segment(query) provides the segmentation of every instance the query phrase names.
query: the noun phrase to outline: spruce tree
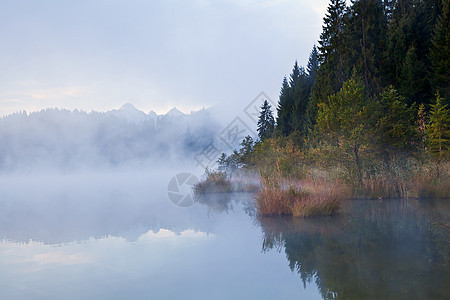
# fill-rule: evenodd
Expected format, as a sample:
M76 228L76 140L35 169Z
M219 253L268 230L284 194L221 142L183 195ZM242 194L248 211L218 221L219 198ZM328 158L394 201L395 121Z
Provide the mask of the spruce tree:
M304 70L303 68L299 67L297 60L296 60L291 74L289 83L291 88L294 89L301 76L303 76Z
M414 122L415 114L415 106L408 106L402 96L395 90L393 86L389 86L382 94L379 103L379 118L376 126L380 139L380 146L388 156L394 153L398 153L405 154L413 150L418 138L418 131L415 126Z
M364 91L364 85L360 83L353 77L344 83L342 89L337 93L329 97L327 101L319 104L318 114L313 136L322 144L326 144L328 149L332 149L331 151L334 158L341 157L344 163L356 176L360 184L362 181L362 173L361 150L367 148L370 144L373 132L367 98ZM351 158L350 162L347 158Z
M385 38L387 26L382 4L379 0L353 0L348 15L346 27L348 30L348 37L346 40L348 61L349 65L356 69L356 73L363 75L366 93L373 95L377 95L381 92L382 83L381 72L380 72L385 44Z
M344 43L343 39L344 29L344 21L346 5L344 0L332 0L327 9L327 13L324 18L323 30L320 36L318 51L320 52L319 56L319 60L322 67L322 76L324 83L332 86L327 88L325 92L335 92L340 89L344 80L344 69L343 53ZM323 91L323 87L319 88Z
M431 154L437 158L440 163L444 158L448 158L449 154L450 142L450 111L449 109L440 96L437 92L436 99L436 103L431 105L430 117L429 122L426 129L427 135L427 143Z
M316 118L318 104L324 102L331 95L337 92L341 88L346 76L344 69L344 59L343 55L344 47L345 14L346 8L345 0L331 0L328 6L326 15L323 20L322 32L319 39L318 52L320 66L317 72L311 96L307 105L304 130L310 129L314 126Z
M431 62L431 84L435 93L437 90L444 99L445 99L447 104L450 102L450 3L447 1L443 1L443 11L436 25L432 39L432 46L430 54Z
M395 5L389 25L387 36L387 43L384 55L384 62L383 72L389 83L393 84L405 98L406 102L428 103L433 96L430 83L431 66L430 59L431 38L433 28L440 10L437 0L398 0ZM413 80L408 83L405 82L405 72L411 72L408 80ZM405 90L409 93L404 94Z
M285 136L291 132L291 123L290 119L291 115L291 109L293 105L293 101L292 96L291 89L288 82L286 77L284 77L281 90L280 92L279 101L277 109L277 120L276 125L278 133Z
M304 68L300 66L299 70L299 74L295 83L291 87L293 95L293 104L290 110L290 114L291 132L296 131L300 131L303 129L303 125L305 117L306 107L308 102L311 89L311 86L309 78Z
M307 66L307 71L309 79L311 86L314 84L316 78L317 72L319 68L319 53L317 48L315 44L310 54Z
M414 45L412 45L407 52L402 66L401 67L401 72L399 75L399 79L400 79L398 84L400 93L404 96L406 103L411 104L415 102L423 102L423 96L422 92L424 91L426 83L426 74L424 74L425 66L423 62L419 60L416 53L416 49Z
M258 135L261 141L267 138L271 137L274 131L274 127L275 123L270 104L269 104L267 100L264 100L261 110L257 126Z

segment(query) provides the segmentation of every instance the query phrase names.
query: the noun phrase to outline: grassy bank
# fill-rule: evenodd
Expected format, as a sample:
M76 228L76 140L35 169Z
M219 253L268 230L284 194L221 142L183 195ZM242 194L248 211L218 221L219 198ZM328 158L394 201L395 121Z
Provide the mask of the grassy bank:
M279 175L269 175L261 173L261 191L257 194L255 203L258 213L262 215L290 215L304 217L318 215L330 215L334 213L339 209L342 200L349 197L349 188L345 185L331 184L325 181L288 180Z

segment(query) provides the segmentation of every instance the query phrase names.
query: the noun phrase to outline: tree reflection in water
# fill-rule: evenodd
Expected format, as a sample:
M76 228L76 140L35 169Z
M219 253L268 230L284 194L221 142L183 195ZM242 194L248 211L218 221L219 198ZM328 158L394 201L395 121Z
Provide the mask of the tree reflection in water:
M435 299L448 298L450 294L449 288L450 274L448 267L449 243L448 204L436 202L432 205L425 205L416 200L400 201L392 200L383 202L367 200L352 200L345 204L342 212L332 217L301 218L279 217L257 217L263 232L262 248L264 252L274 249L285 252L291 269L299 273L304 285L308 282L315 281L324 299Z

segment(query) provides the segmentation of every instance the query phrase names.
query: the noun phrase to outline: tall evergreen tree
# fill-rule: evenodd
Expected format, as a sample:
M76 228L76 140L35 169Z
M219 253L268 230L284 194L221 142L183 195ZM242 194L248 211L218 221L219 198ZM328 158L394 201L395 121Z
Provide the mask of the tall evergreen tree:
M293 105L291 108L291 115L290 119L292 131L300 131L303 129L303 125L305 116L306 107L308 102L311 89L311 86L309 78L304 68L300 66L300 72L295 83L291 87L293 95Z
M426 74L424 74L425 66L423 62L419 60L416 53L416 49L414 45L412 45L407 52L402 66L401 67L401 72L399 75L399 90L406 100L404 101L410 105L416 101L421 102L423 101L422 96L423 98L422 92L424 91L426 84Z
M304 73L304 69L300 67L299 66L297 60L296 60L291 74L290 75L290 79L289 83L291 88L294 89L295 87L295 86L300 79L301 75L302 77Z
M389 83L393 84L405 98L406 102L428 103L432 97L432 94L429 76L431 70L430 57L431 37L433 28L440 10L439 0L397 0L394 8L387 35L387 43L384 57L385 61L384 66L384 73ZM407 90L409 94L402 94Z
M443 100L438 93L436 97L436 102L431 107L429 123L426 129L428 138L427 140L430 152L436 157L437 157L439 162L444 159L449 157L450 143L450 109L448 109L446 104L444 104Z
M343 54L344 42L343 37L345 20L344 22L346 6L345 0L332 0L327 9L327 13L324 18L323 30L320 36L318 51L320 51L319 60L322 66L322 72L321 76L326 84L331 85L324 92L329 94L320 96L327 96L340 89L344 80L344 67ZM319 88L323 91L323 86Z
M270 104L269 104L267 100L264 100L257 125L258 137L259 135L260 140L263 140L267 138L271 137L274 131L274 127L275 123Z
M383 55L385 44L385 38L387 26L382 4L380 0L352 0L352 5L349 10L346 27L348 30L348 39L346 40L347 50L349 58L349 66L353 66L358 74L362 74L364 79L365 88L366 93L373 95L377 95L381 92L382 80L380 71L383 60Z
M376 126L380 141L380 145L381 147L388 157L393 153L400 153L405 154L413 150L418 138L418 131L414 124L415 112L415 106L408 106L402 96L395 90L393 86L389 86L382 94L380 99L378 112L379 116Z
M445 0L443 2L443 11L436 25L432 39L432 46L430 54L431 62L431 84L435 92L438 91L448 104L450 101L450 3Z
M361 149L367 148L372 137L372 127L367 98L364 91L364 85L352 78L345 82L341 90L337 93L329 97L327 101L319 104L318 117L314 129L314 136L323 144L328 144L332 150L334 157L341 157L345 165L353 172L360 183L362 182L362 174ZM348 161L349 157L352 160Z
M307 71L309 79L311 83L311 85L313 85L315 81L318 69L319 69L319 53L317 48L315 44L310 54L307 66Z
M307 105L305 121L305 127L312 129L316 119L318 104L326 100L331 95L339 91L345 79L344 63L343 50L344 52L345 17L346 5L344 0L331 0L328 6L326 15L323 20L324 22L317 49L319 53L319 62L320 66L317 72L311 97Z
M276 124L277 128L277 132L282 135L288 135L291 131L291 123L290 119L291 115L291 109L293 105L293 100L292 96L291 89L288 82L286 77L284 77L281 88L277 110L277 120Z

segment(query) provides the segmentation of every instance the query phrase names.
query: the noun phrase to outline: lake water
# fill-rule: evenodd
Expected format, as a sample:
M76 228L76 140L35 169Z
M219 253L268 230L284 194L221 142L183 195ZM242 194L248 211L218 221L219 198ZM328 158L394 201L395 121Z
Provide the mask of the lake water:
M167 186L172 174L156 174L123 172L119 173L90 173L74 175L20 175L0 177L0 299L337 299L446 299L450 298L449 245L449 207L443 202L354 200L347 201L336 216L304 219L284 217L258 217L252 207L252 194L221 194L199 199L193 206L185 208L176 207L167 197Z

